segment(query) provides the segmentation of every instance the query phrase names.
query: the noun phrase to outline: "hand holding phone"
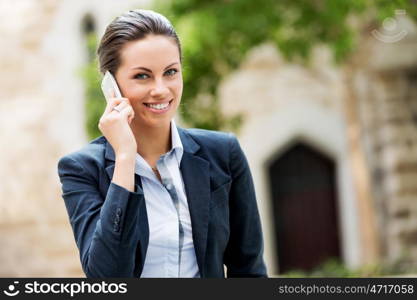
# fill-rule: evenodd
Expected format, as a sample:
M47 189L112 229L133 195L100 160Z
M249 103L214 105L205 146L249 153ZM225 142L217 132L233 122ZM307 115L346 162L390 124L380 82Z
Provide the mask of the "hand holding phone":
M131 128L129 125L134 117L134 112L132 107L130 104L129 99L122 97L120 90L115 79L109 71L107 71L104 76L101 85L102 90L107 102L107 105L105 110L99 121L99 129L110 143L114 150L116 155L129 153L134 155L136 152L136 141Z

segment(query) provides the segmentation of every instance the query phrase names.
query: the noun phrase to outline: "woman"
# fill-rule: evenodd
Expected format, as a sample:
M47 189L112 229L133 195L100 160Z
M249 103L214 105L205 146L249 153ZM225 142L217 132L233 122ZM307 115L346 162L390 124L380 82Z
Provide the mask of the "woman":
M108 102L98 126L103 135L91 142L85 147L60 159L58 167L65 202L79 251L83 269L88 277L224 277L224 264L227 268L227 277L266 277L266 270L263 260L263 244L261 227L251 175L247 161L234 135L219 132L197 129L183 129L176 126L173 118L180 103L182 93L181 52L180 42L170 22L160 14L145 10L134 10L119 16L107 27L98 49L100 69L102 73L109 71L115 76L123 98L112 97Z

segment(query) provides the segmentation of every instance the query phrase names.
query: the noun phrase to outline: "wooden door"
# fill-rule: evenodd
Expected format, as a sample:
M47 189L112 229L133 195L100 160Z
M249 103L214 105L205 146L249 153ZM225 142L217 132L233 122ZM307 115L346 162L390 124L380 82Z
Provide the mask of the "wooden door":
M340 258L338 215L337 210L335 164L328 158L305 144L299 143L292 147L275 161L269 168L269 175L273 206L279 272L283 273L293 269L309 270L330 258Z

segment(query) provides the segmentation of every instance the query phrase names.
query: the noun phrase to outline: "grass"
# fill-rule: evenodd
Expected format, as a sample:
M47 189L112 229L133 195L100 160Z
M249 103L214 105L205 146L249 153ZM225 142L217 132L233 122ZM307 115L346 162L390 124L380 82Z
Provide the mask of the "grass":
M297 270L293 270L279 275L279 277L297 278L300 277L392 277L390 276L399 277L406 277L408 276L417 277L417 262L411 262L408 260L403 258L391 263L369 264L353 269L347 267L341 262L339 260L333 259L328 260L324 263L315 268L310 271Z

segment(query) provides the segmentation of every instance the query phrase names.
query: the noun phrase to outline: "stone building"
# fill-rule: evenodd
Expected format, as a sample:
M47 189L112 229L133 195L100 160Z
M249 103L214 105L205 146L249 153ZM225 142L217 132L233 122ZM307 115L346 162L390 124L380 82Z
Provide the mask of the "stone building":
M296 268L310 268L330 257L338 257L350 267L381 261L392 261L404 256L412 263L417 263L417 86L417 35L414 25L405 19L406 36L396 43L383 43L369 34L348 66L333 66L327 49L317 48L310 68L285 62L269 43L252 50L239 70L224 79L220 89L222 108L227 113L243 112L245 116L245 122L238 135L252 170L265 237L265 259L271 276ZM3 163L0 168L0 233L2 240L0 251L0 276L83 276L76 247L66 213L56 169L57 159L89 142L85 131L84 85L78 71L88 61L84 30L95 30L100 37L107 23L115 16L130 8L149 7L151 1L126 0L112 1L0 0L0 76L0 120Z
M253 50L238 71L223 80L221 91L223 111L230 114L241 113L246 117L239 135L253 172L264 228L266 257L271 275L295 269L308 270L333 257L339 259L352 268L375 263L394 263L399 261L416 267L417 259L417 105L417 26L404 16L397 20L406 36L397 41L382 41L369 32L360 39L360 47L345 66L333 66L328 50L319 47L315 49L310 68L284 62L274 47L267 44Z

